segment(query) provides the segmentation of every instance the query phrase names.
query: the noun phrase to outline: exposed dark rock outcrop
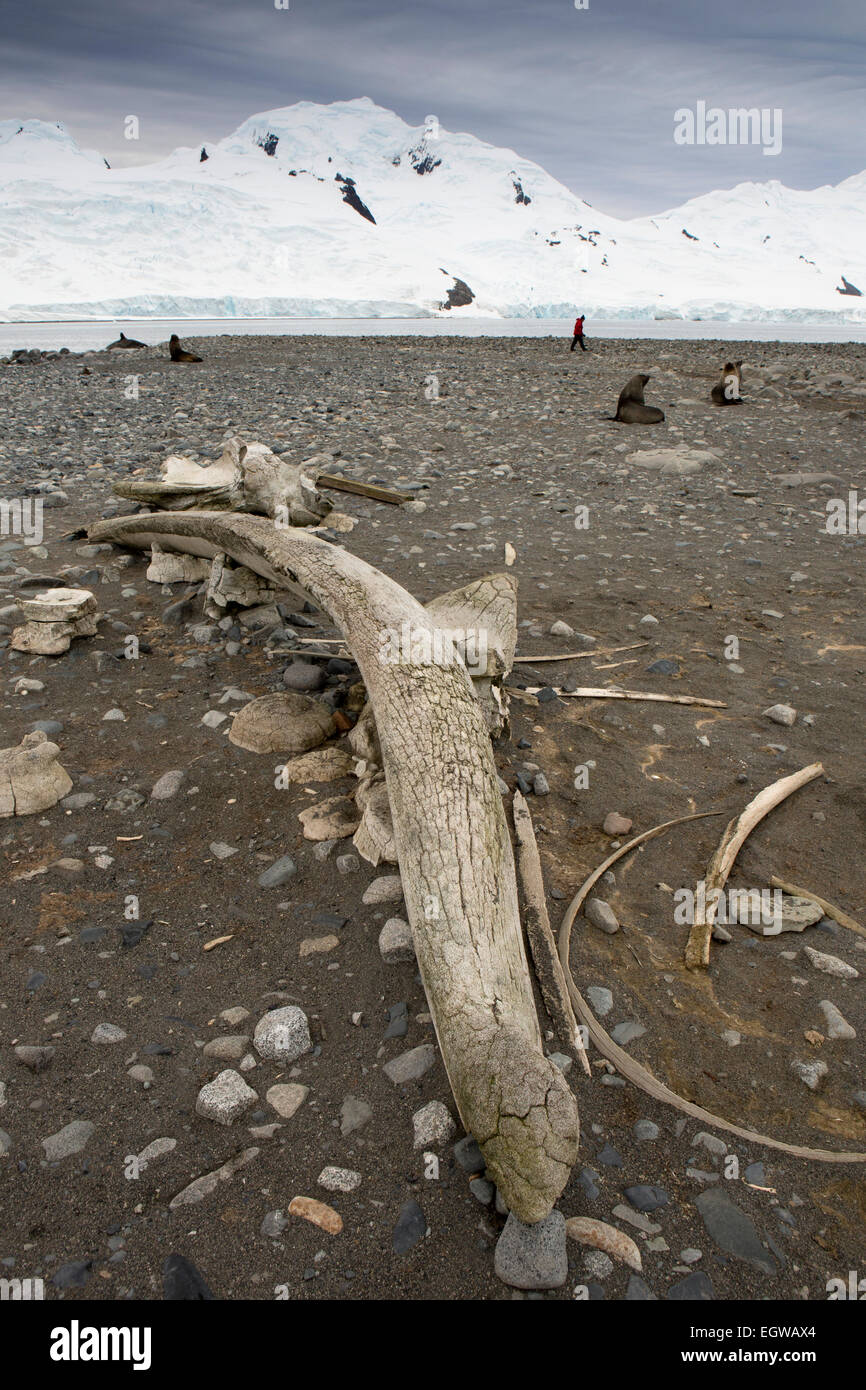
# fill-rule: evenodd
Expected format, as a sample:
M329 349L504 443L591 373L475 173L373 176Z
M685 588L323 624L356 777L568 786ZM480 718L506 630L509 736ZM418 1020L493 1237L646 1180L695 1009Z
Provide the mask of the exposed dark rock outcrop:
M206 148L203 146L200 153L200 162L205 162L209 157L207 153Z
M454 286L448 290L446 302L440 304L440 308L449 310L453 308L466 307L475 301L474 293L464 280L453 276ZM447 275L449 273L443 270L442 273Z
M68 348L63 348L57 351L34 349L19 349L12 350L11 354L7 357L0 358L0 365L34 365L56 360L69 356L78 356L82 354L72 354Z
M512 175L512 181L515 192L515 203L530 206L532 199L525 192L519 179Z
M431 172L436 168L440 166L442 162L441 159L434 159L432 155L428 153L423 160L412 164L419 176Z
M417 174L422 175L431 172L442 164L441 158L435 158L427 149L426 140L422 139L419 144L408 152L408 157Z
M257 144L264 150L265 154L271 157L275 155L279 140L279 137L269 132L266 136L262 137L257 140Z
M363 217L376 226L376 219L357 193L354 179L337 173L334 180L340 183L343 200Z
M842 274L842 286L836 288L839 294L858 297L862 297L863 292L846 279Z

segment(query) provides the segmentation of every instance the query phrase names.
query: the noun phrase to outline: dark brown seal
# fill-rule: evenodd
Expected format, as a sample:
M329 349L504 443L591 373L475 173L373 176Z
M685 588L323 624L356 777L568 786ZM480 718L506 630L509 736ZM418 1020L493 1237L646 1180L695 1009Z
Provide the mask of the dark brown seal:
M627 384L620 394L616 414L612 418L621 423L636 424L651 424L663 422L665 418L664 412L657 407L645 406L644 401L644 389L650 378L648 374L636 374Z
M727 362L722 371L721 381L712 388L711 395L712 402L717 406L737 405L743 403L740 394L741 372L742 360L735 362Z
M140 349L146 347L145 343L131 338L127 338L121 331L119 339L109 344L107 350L124 349Z
M177 335L173 333L170 338L169 345L170 357L173 362L198 363L202 362L202 358L188 351L183 348Z

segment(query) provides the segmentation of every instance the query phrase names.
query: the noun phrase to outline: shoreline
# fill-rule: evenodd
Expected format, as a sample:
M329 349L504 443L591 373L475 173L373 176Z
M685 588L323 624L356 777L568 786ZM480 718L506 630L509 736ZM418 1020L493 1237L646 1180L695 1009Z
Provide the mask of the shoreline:
M178 331L182 337L246 339L273 338L458 339L521 340L570 339L573 319L403 318L305 318L206 319L150 317L19 322L0 321L0 357L17 349L57 351L65 346L75 353L101 351L121 330L152 345L167 341L170 331ZM631 341L661 344L710 343L801 344L815 346L866 343L866 323L827 324L774 320L770 321L589 319L587 341L624 343Z

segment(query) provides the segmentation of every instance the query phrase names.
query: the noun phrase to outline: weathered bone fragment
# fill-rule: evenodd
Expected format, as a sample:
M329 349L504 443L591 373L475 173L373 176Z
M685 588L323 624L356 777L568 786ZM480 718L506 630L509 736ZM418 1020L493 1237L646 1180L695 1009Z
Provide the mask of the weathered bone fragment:
M507 724L508 702L502 683L512 669L517 639L517 578L510 574L496 572L438 597L425 606L441 633L455 635L454 649L464 661L474 684L476 696L483 708L489 732L493 735L501 733Z
M639 1274L642 1269L641 1255L638 1247L631 1237L607 1223L589 1217L574 1217L566 1220L566 1232L568 1237L585 1246L602 1251L614 1259L624 1263Z
M355 833L353 842L360 856L375 867L381 862L398 863L393 823L386 784L384 780L374 784L363 799L363 811L360 825ZM356 793L356 801L360 802Z
M298 467L280 458L260 442L245 443L237 436L226 441L221 458L211 465L203 466L180 456L170 456L162 466L162 480L125 479L116 483L113 490L118 495L161 510L180 511L201 507L211 510L253 513L271 517L281 526L316 526L331 512L331 504L320 494L311 478Z
M672 703L684 705L712 708L727 708L725 702L705 698L686 695L675 695L659 692L639 692L623 690L615 687L582 687L572 690L568 690L552 687L557 695L563 698L607 699ZM525 693L531 695L537 695L544 687L527 687Z
M294 757L281 765L281 775L287 784L314 782L330 782L352 774L354 766L353 759L341 748L334 745Z
M815 903L822 909L823 913L847 928L862 936L866 937L866 930L849 915L824 898L807 889L795 887L789 883L774 876L770 880L771 886L798 897L803 898Z
M14 629L10 639L12 649L30 654L59 655L69 650L72 640L78 637L91 636L97 632L95 618L85 617L84 619L73 621L28 622Z
M277 598L279 591L245 566L235 566L223 555L217 555L212 560L207 574L208 582L205 600L205 614L211 617L223 616L228 604L233 603L240 607L250 608L273 603Z
M353 753L364 765L362 772L382 767L382 756L372 705L368 702L364 707L354 726L348 735L348 743Z
M226 554L279 586L291 577L332 617L359 666L375 714L408 917L445 1067L464 1127L480 1144L489 1174L517 1219L532 1223L547 1216L565 1186L578 1152L577 1102L560 1070L544 1055L519 920L515 865L487 727L463 663L390 663L380 661L382 635L407 623L434 636L435 620L397 583L352 554L300 529L282 530L257 517L192 513L126 517L98 523L91 531L92 540L144 547L156 540L198 555Z
M54 588L18 601L18 606L27 621L13 630L10 641L11 649L34 654L57 655L68 651L73 638L96 635L98 619L96 600L90 590L70 588Z
M72 780L58 761L60 750L41 730L24 735L21 745L0 750L0 817L20 816L40 812L53 806L72 790Z
M685 964L690 970L705 969L709 966L711 936L719 899L740 848L756 825L776 806L798 789L821 774L824 769L820 763L815 763L775 782L758 793L739 816L732 819L727 826L720 842L709 863L703 882L704 890L698 897L699 906L690 930L685 952Z
M358 827L360 817L358 809L351 797L338 795L308 807L299 813L298 818L302 823L304 838L315 841L342 839L354 834Z
M586 1076L592 1073L569 996L565 976L557 953L546 905L540 857L529 808L523 795L518 791L513 796L512 811L518 855L518 866L524 901L524 921L536 974L548 1014L560 1039L580 1060Z
M151 554L151 560L145 576L150 582L171 584L181 582L194 583L207 578L211 568L207 561L201 558L164 551L159 545L154 545Z
M77 588L55 588L41 591L29 598L19 598L18 606L26 619L37 622L76 621L96 613L97 604L95 598L90 590Z

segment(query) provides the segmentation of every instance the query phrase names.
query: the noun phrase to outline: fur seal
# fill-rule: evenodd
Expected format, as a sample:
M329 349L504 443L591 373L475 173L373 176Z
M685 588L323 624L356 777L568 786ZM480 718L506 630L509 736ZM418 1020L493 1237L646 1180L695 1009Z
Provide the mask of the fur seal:
M740 394L740 388L742 359L736 362L727 362L722 371L721 381L712 388L711 395L712 402L717 406L740 405L742 401Z
M173 362L179 362L198 363L202 362L202 358L186 350L181 346L179 338L176 334L171 334L169 345L170 357Z
M121 331L119 339L109 344L107 350L122 349L140 349L146 347L145 343L131 338L127 338Z
M660 408L644 405L644 389L650 378L648 374L638 374L632 377L620 394L615 416L610 418L622 423L633 424L651 424L663 422L666 416Z

